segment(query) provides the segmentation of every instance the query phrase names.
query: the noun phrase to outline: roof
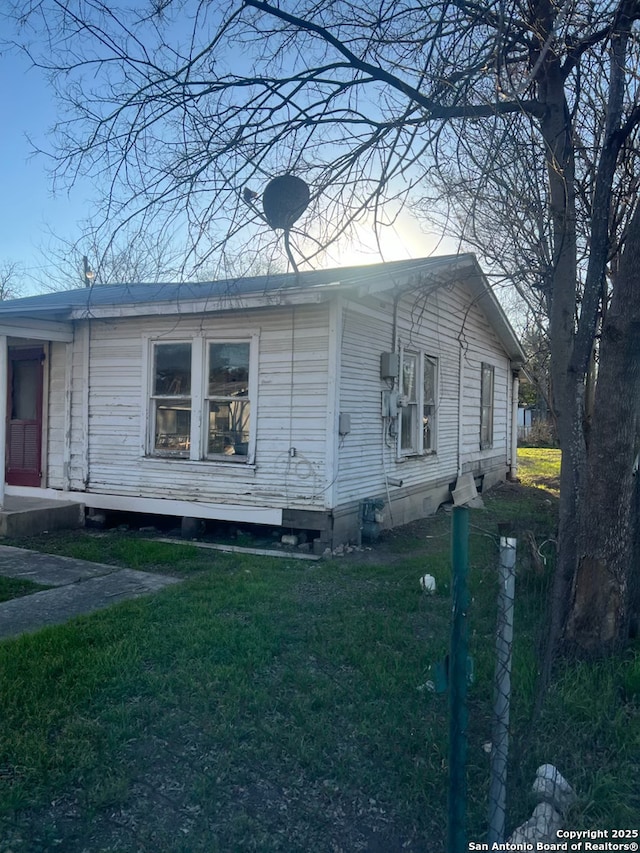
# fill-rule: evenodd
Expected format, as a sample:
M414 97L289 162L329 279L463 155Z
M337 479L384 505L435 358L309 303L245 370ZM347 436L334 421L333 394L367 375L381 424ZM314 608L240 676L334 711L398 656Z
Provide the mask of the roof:
M97 317L137 315L162 312L213 311L252 307L261 304L289 303L293 301L322 301L336 291L355 292L359 297L368 294L436 286L440 283L451 284L452 280L464 281L486 314L511 359L520 363L525 358L518 340L474 255L460 254L366 265L213 281L184 283L134 283L96 286L2 301L0 305L0 322L4 326L17 318L58 321Z

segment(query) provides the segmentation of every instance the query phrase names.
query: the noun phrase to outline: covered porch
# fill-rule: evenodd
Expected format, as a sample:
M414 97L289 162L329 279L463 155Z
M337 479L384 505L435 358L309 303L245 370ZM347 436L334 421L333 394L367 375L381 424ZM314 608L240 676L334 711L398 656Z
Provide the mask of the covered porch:
M53 343L65 344L70 355L73 338L72 324L37 317L14 316L0 324L0 456L0 536L24 535L63 526L78 526L82 505L73 501L52 500L47 494L47 462L49 415L49 374L50 352Z

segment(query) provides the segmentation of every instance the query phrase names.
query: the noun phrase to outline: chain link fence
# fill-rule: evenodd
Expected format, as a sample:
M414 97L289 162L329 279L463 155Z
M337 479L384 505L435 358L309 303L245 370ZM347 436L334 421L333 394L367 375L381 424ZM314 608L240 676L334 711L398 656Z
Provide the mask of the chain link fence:
M459 523L455 514L469 512L464 508L454 508L452 523L452 607L448 675L449 701L449 812L448 853L462 853L469 849L466 833L467 811L473 810L474 840L486 841L490 846L507 841L516 824L522 822L532 782L531 762L522 760L531 753L534 709L536 705L539 666L545 639L544 630L555 555L555 541L545 538L549 529L537 531L515 524L488 529L483 525ZM471 790L467 792L464 763L469 749L478 750L478 730L484 731L483 749L488 755L488 780L485 795L477 790L478 780L470 780ZM489 540L490 565L483 568L464 564L470 547L459 539L473 537ZM475 600L468 583L483 570L486 589L482 602ZM486 812L480 828L477 812L479 799L486 800ZM481 681L471 689L472 720L469 715L467 691L475 676ZM469 653L469 634L471 651L482 657L478 673ZM518 536L500 534L517 530ZM469 745L469 730L473 731L473 742ZM515 700L513 694L514 683L517 687ZM476 755L469 763L477 764ZM481 719L472 719L478 712Z
M517 539L509 537L501 537L498 570L498 590L496 640L496 656L494 686L494 704L490 762L490 777L488 823L488 841L490 845L504 842L506 829L506 807L511 685L515 599L516 561Z
M530 815L532 782L536 764L537 710L541 707L540 692L543 688L540 675L547 637L546 633L556 551L556 541L548 538L549 528L538 531L516 521L510 528L518 536L499 536L496 560L497 587L495 611L495 635L493 701L491 714L487 819L487 842L500 844L509 840L515 827Z

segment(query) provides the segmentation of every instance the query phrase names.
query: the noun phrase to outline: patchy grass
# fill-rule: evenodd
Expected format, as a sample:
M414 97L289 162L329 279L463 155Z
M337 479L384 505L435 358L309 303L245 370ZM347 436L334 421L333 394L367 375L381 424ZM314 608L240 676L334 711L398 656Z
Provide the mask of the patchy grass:
M131 533L114 530L105 533L86 530L56 531L19 540L5 540L5 544L115 566L175 575L179 577L209 570L215 557L191 544L172 545Z
M4 738L1 758L5 829L13 827L12 850L48 850L62 833L65 851L90 849L209 850L324 850L327 837L343 841L346 850L368 849L370 837L379 837L383 849L394 849L402 841L419 850L417 838L440 833L439 819L425 808L430 799L441 803L446 776L443 701L426 708L424 695L415 688L425 681L429 656L416 634L423 600L398 570L327 564L315 569L276 561L221 556L209 573L161 594L0 646ZM445 627L448 604L444 598L431 604ZM404 618L388 618L396 609Z
M538 755L559 756L556 762L566 772L579 796L579 800L571 815L570 826L612 828L618 824L625 829L640 827L640 790L637 783L640 771L640 694L638 690L640 667L640 644L636 643L623 655L615 659L593 663L562 662L549 694L542 716L535 730L536 737L532 752Z
M557 449L545 448L518 448L518 475L523 485L547 490L555 495L559 494L561 451Z
M388 534L373 550L315 564L215 552L146 541L133 535L75 533L30 540L29 544L90 559L182 573L183 584L61 626L0 644L0 853L102 853L111 852L344 851L443 853L446 848L448 732L447 697L429 691L434 665L448 653L450 610L450 514L444 513ZM640 822L637 784L640 749L640 646L605 664L562 664L540 718L533 720L538 648L554 550L543 544L555 526L555 499L548 491L509 484L485 497L486 509L471 513L471 575L470 642L476 677L469 691L468 837L485 839L489 760L483 746L491 738L498 522L518 532L518 566L513 679L509 829L528 818L532 807L528 794L537 765L554 762L580 794L569 824L575 829L636 827ZM418 577L427 572L437 577L435 596L421 594Z
M5 577L0 575L0 603L6 601L33 593L48 588L27 580Z

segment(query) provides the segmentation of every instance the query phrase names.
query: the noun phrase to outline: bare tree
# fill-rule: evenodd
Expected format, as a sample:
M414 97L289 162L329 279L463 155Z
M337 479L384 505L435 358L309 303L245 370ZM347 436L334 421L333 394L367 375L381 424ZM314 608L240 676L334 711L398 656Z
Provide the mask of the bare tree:
M12 299L18 297L20 294L22 284L23 272L21 267L17 262L5 260L0 263L0 300Z
M223 6L202 0L132 0L114 7L99 0L15 0L27 40L29 28L48 39L45 51L30 48L35 63L47 70L69 110L58 124L54 176L71 184L81 172L105 181L103 224L110 234L133 225L148 234L179 227L189 233L191 249L185 263L195 268L247 233L258 242L267 232L256 198L273 175L295 172L312 187L312 205L293 238L297 252L308 262L362 216L383 222L385 206L419 194L437 167L459 158L473 183L509 156L510 136L526 141L531 173L523 176L523 199L538 193L526 219L535 253L520 264L523 276L530 262L541 276L532 290L547 312L554 408L563 453L558 564L552 637L592 654L624 643L629 615L629 552L632 522L627 500L636 448L638 395L634 392L635 351L629 342L640 309L629 246L608 294L606 272L619 250L618 239L636 199L628 194L639 175L635 140L640 114L637 77L640 0L492 0L488 2L384 0L372 5L346 0L232 0ZM585 427L585 396L595 338L603 322L599 376L611 376L606 387L600 380L589 428ZM514 246L504 212L496 222L499 244ZM492 140L488 158L478 162L473 136ZM494 200L497 214L510 199L498 192ZM622 293L627 301L624 323L617 312ZM592 614L589 625L580 615L587 600ZM469 229L482 227L469 209ZM608 489L593 489L602 480Z
M48 244L40 249L43 261L40 273L32 278L34 286L43 291L55 291L117 283L154 283L178 280L183 254L178 244L160 234L150 233L139 233L131 229L123 230L116 236L109 236L96 229L87 220L81 237L74 241L65 240L51 231Z

